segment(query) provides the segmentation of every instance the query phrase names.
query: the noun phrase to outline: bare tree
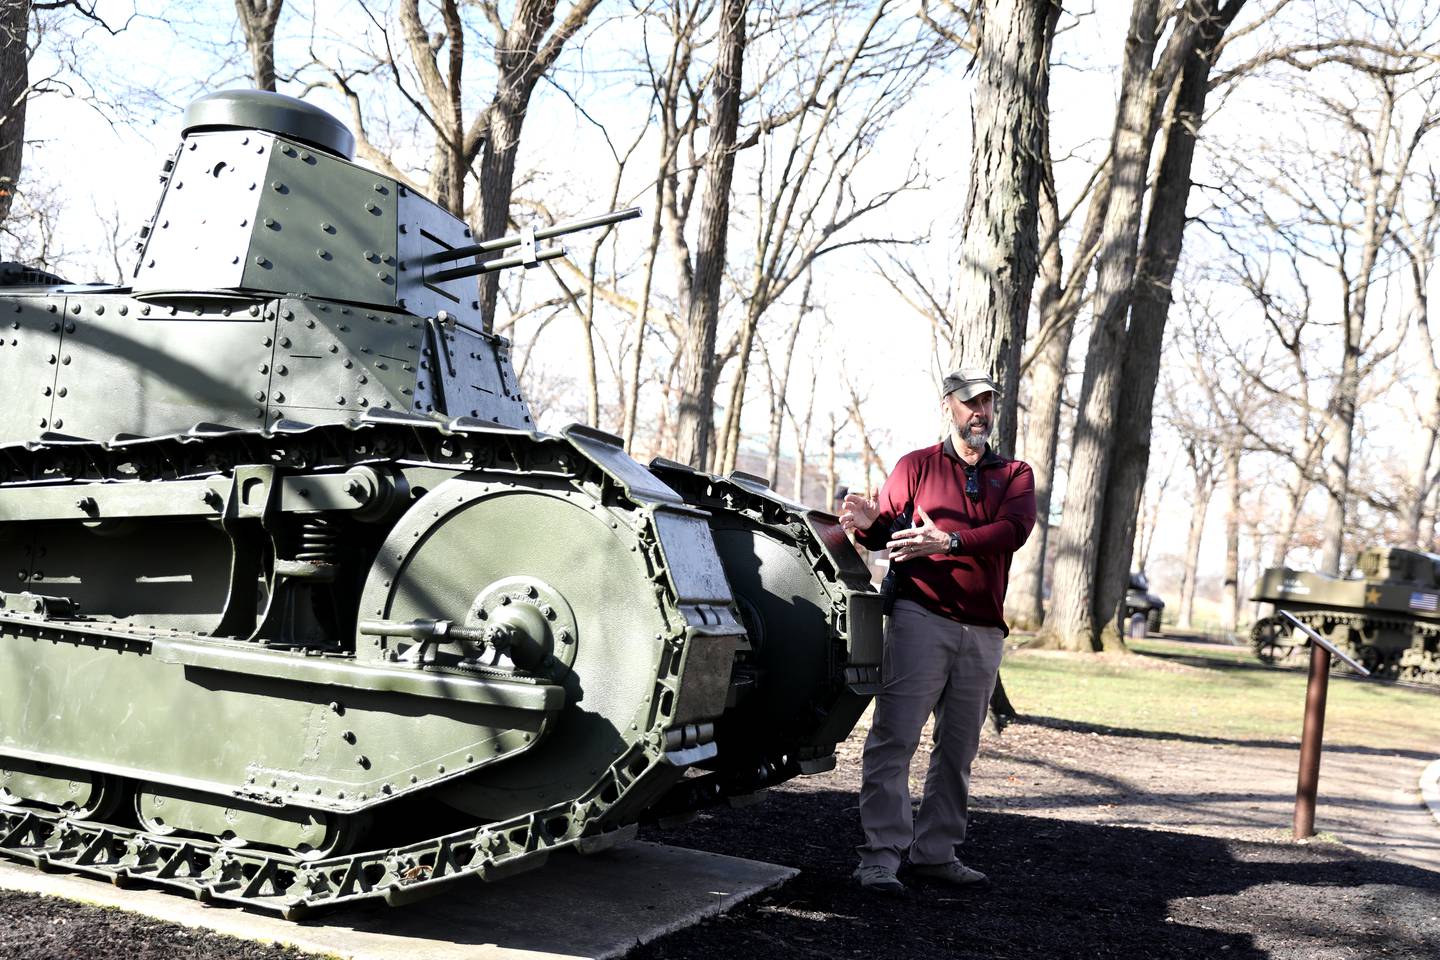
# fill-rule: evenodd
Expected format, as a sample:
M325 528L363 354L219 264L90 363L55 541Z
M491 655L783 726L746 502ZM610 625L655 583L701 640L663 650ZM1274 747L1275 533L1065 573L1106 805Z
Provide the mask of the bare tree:
M867 492L878 489L888 476L884 461L878 452L877 445L881 432L874 431L867 426L863 413L866 406L866 399L851 381L846 380L846 411L849 423L855 426L861 447L865 488ZM878 483L874 478L878 472Z
M1051 531L1050 520L1071 341L1096 250L1109 190L1108 158L1095 166L1074 206L1062 212L1059 205L1047 132L1043 155L1044 169L1039 196L1040 258L1035 304L1037 321L1020 368L1027 430L1020 452L1034 473L1038 517L1027 548L1017 553L1011 568L1011 587L1006 596L1006 619L1021 629L1038 629L1044 620L1043 585ZM1089 198L1085 222L1075 243L1073 254L1067 269L1061 243L1062 234L1079 206Z
M808 445L811 432L815 408L816 387L818 383L819 365L812 362L811 374L805 412L803 418L796 416L794 410L790 411L796 453L795 458L796 468L792 493L792 498L800 502L804 502L804 484ZM828 511L835 511L833 490L827 493L828 500L821 506ZM833 469L833 460L828 466Z
M813 275L807 272L798 307L794 312L779 360L779 370L775 369L768 350L764 350L764 360L769 382L769 428L766 451L766 475L772 487L777 485L781 442L786 406L786 398L796 345L802 325L811 308L811 295ZM797 477L803 474L803 463L797 451ZM813 384L810 402L813 409Z
M1228 492L1228 507L1226 515L1226 555L1221 613L1221 628L1232 633L1236 630L1239 616L1240 600L1239 588L1240 582L1240 532L1242 512L1241 460L1244 449L1239 445L1231 443L1224 448L1224 461L1225 481Z
M1417 216L1403 216L1398 225L1399 242L1412 286L1411 328L1416 338L1415 351L1420 372L1420 415L1421 437L1414 447L1401 520L1401 541L1415 549L1428 550L1432 544L1421 537L1422 521L1425 505L1440 478L1440 399L1440 362L1437 358L1429 311L1428 286L1434 271L1437 248L1440 243L1440 178L1432 169L1419 180L1421 188L1414 203L1421 211Z
M252 66L251 75L255 85L258 89L274 92L276 88L276 73L274 51L274 39L284 0L235 0L238 18L244 34Z
M837 498L837 482L836 459L837 439L848 423L831 412L829 416L828 429L825 434L826 462L824 498L826 502L824 509L834 512Z
M1183 241L1196 141L1204 116L1214 62L1224 36L1246 0L1205 0L1192 15L1197 19L1189 49L1181 51L1184 57L1176 91L1164 110L1163 152L1153 186L1136 275L1133 280L1110 454L1112 464L1104 490L1094 592L1093 621L1099 625L1111 624L1124 596L1130 573L1136 522L1150 461L1153 402L1172 297L1171 288Z
M963 241L957 271L957 290L952 365L973 366L993 371L1002 390L996 406L997 427L996 446L1004 455L1014 455L1020 361L1038 256L1037 202L1044 171L1045 116L1048 105L1050 54L1061 0L997 0L987 4L980 24L975 83L972 95L972 149L969 186L963 222Z
M37 177L22 178L27 147L26 123L32 99L49 94L81 100L111 123L133 106L122 101L145 99L133 88L117 82L111 90L112 73L95 65L97 47L87 39L91 32L107 39L125 31L138 14L119 5L102 15L95 0L6 0L0 7L0 221L9 240L15 241L17 255L38 265L56 266L64 257L55 242L55 220L62 206L62 192ZM31 73L33 58L43 46L52 60L50 72Z
M1335 306L1342 335L1330 364L1336 372L1324 414L1323 469L1311 478L1325 490L1327 504L1320 566L1331 575L1340 573L1354 494L1351 481L1358 403L1365 379L1399 347L1399 330L1389 333L1373 311L1372 294L1391 270L1386 258L1396 239L1402 194L1418 150L1440 121L1440 77L1434 53L1440 42L1418 40L1440 23L1440 13L1433 12L1421 23L1380 15L1372 20L1382 32L1367 40L1365 57L1348 56L1333 67L1341 82L1321 87L1304 78L1293 83L1294 100L1311 122L1298 142L1278 146L1251 162L1251 169L1229 189L1234 210L1244 211L1288 251L1293 298L1311 299L1304 273L1313 266L1332 273L1339 294ZM1269 281L1258 292L1273 301L1284 295Z
M1170 87L1152 63L1160 33L1159 0L1135 0L1127 33L1115 127L1112 138L1110 183L1100 239L1098 276L1094 304L1095 323L1089 341L1073 438L1064 516L1055 571L1052 608L1045 624L1046 636L1065 647L1093 650L1100 624L1095 621L1093 602L1096 560L1105 486L1110 464L1109 448L1118 396L1124 338L1149 153L1154 134L1153 121L1155 102Z
M462 5L459 0L439 0L439 23L427 21L417 0L398 0L399 30L388 25L368 0L357 0L379 33L381 49L371 52L372 64L356 68L325 60L312 50L316 63L325 73L324 85L332 87L349 105L358 155L391 176L425 192L456 216L467 217L481 236L500 236L508 225L520 136L536 84L549 72L571 38L583 27L600 0L574 0L557 23L558 0L519 0L504 20L498 0L482 0ZM363 83L375 72L388 74L398 92L433 137L432 157L424 181L401 168L390 145L378 143L369 134ZM467 118L463 101L470 13L474 9L491 30L496 81L493 94L484 106ZM499 298L499 275L491 272L479 280L479 303L487 329L493 327ZM478 181L473 200L466 200L468 180Z
M9 218L23 165L26 111L30 93L29 66L31 52L29 42L30 0L7 0L0 8L0 224Z
M1136 535L1136 555L1134 563L1135 568L1142 572L1147 570L1161 519L1163 506L1175 471L1175 460L1170 458L1169 467L1164 474L1157 479L1153 473L1147 480L1146 495L1143 502Z
M749 262L732 263L732 271L746 278L737 293L742 307L730 391L718 437L717 470L723 474L735 468L753 343L766 313L821 258L836 251L892 241L891 231L855 235L864 221L871 221L896 197L916 186L921 176L915 165L871 190L865 189L866 163L891 120L904 104L903 92L915 89L938 58L938 45L915 43L906 17L894 17L890 0L852 9L849 3L830 3L818 8L831 15L822 19L798 16L789 30L801 34L789 41L802 82L797 84L784 73L764 78L775 88L795 91L765 112L739 147L758 147ZM846 40L857 11L862 13L852 40ZM732 262L741 250L732 248Z
M1193 621L1200 548L1209 504L1221 467L1222 451L1214 446L1211 435L1188 436L1185 441L1185 454L1192 480L1191 515L1184 556L1177 625L1182 628L1191 628Z
M690 292L687 315L679 351L681 361L676 459L695 465L704 465L713 441L713 402L718 372L714 360L729 221L729 206L742 86L742 69L746 38L746 0L721 0L717 59L712 86L713 109L710 140L704 163L706 190L702 204L693 272L688 273Z

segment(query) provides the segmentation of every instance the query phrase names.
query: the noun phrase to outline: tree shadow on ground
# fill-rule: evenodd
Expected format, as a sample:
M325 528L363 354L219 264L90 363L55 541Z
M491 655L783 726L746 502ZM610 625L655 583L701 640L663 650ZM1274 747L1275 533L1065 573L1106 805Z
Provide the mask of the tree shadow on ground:
M1276 958L1369 956L1432 958L1440 954L1440 873L1366 858L1335 844L1250 844L1164 830L1094 825L1004 813L974 815L963 859L991 876L991 883L967 891L920 884L907 899L893 900L862 893L850 879L860 838L854 793L792 786L777 791L762 806L704 816L683 828L648 834L650 839L800 867L800 877L730 913L658 940L631 955L645 960L737 956L751 960L803 956L1010 958Z
M1299 751L1299 736L1292 740L1222 737L1166 731L1157 731L1111 726L1067 719L1032 715L1022 715L1012 722L1077 733L1093 733L1107 736L1219 746L1286 749ZM1327 743L1324 747L1324 753L1399 758L1429 762L1437 757L1436 752L1406 749Z
M1133 655L1205 669L1211 669L1222 672L1249 673L1270 673L1281 672L1293 675L1304 676L1307 670L1308 652L1304 648L1281 664L1266 664L1257 660L1249 661L1228 659L1174 651L1132 650ZM1382 677L1367 677L1354 673L1343 667L1333 667L1330 673L1330 680L1351 683L1377 685L1384 687L1397 685L1395 680ZM1420 683L1406 682L1404 689L1440 696L1440 686ZM1172 641L1178 638L1161 638Z
M1267 673L1288 668L1268 665L1258 661L1247 661L1217 657L1205 656L1200 654L1170 651L1144 650L1131 650L1134 655L1157 660L1205 669L1233 672L1262 672ZM1174 638L1161 638L1173 642Z

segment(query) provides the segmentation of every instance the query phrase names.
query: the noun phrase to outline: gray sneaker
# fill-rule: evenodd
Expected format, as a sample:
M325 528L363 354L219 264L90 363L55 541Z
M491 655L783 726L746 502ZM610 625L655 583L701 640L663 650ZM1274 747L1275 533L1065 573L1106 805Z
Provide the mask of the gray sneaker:
M987 876L982 872L966 866L957 860L938 864L912 864L911 872L919 876L958 886L973 885L987 881Z
M857 867L852 875L862 889L868 892L893 896L905 895L908 891L906 887L898 880L894 871L880 865L862 866Z

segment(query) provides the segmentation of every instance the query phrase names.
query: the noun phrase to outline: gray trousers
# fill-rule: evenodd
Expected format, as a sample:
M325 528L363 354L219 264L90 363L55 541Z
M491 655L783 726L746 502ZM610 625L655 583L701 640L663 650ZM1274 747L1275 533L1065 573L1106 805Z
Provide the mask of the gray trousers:
M897 869L907 846L913 863L934 864L955 860L955 847L965 839L970 772L1003 653L1004 635L1000 628L966 625L937 615L912 602L899 599L886 626L881 692L875 702L872 724L864 746L859 811L866 842L859 849L861 865ZM924 726L932 711L937 713L934 745L917 822L913 827L908 772Z

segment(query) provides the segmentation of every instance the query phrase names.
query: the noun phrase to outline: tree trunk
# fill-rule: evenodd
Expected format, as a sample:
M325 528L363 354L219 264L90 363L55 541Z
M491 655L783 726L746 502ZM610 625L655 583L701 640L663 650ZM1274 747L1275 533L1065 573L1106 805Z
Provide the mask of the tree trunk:
M825 502L823 509L828 512L835 512L836 491L837 487L836 464L836 440L839 429L832 414L830 425L830 429L827 436L827 451L825 481ZM869 496L868 488L865 492Z
M1326 467L1327 508L1324 522L1320 572L1339 577L1344 553L1344 542L1349 494L1349 477L1356 407L1359 387L1360 336L1363 323L1347 306L1345 327L1346 335L1339 379L1332 402L1332 422L1330 455Z
M1037 630L1043 622L1043 587L1046 551L1050 530L1049 518L1067 359L1073 326L1073 313L1063 319L1056 316L1062 294L1063 264L1060 248L1059 215L1047 135L1043 148L1044 173L1038 195L1038 219L1041 250L1036 305L1042 331L1059 318L1064 328L1053 331L1037 353L1029 369L1027 428L1022 453L1034 473L1037 522L1025 547L1014 555L1006 601L1005 617L1014 629Z
M1197 470L1195 478L1195 500L1192 506L1192 513L1184 560L1177 626L1187 630L1192 627L1199 554L1210 496L1213 490L1213 484Z
M500 237L507 232L511 196L520 135L524 117L525 101L517 103L515 91L502 88L491 108L492 112L480 159L480 213L477 236L482 239ZM486 332L492 332L498 300L499 270L481 275L478 286L480 309Z
M1226 560L1224 580L1224 593L1221 612L1221 626L1226 632L1234 633L1238 624L1240 604L1239 582L1240 578L1239 561L1239 549L1241 514L1240 462L1242 452L1240 447L1233 444L1226 449L1226 479L1229 495L1229 506L1226 519Z
M284 0L235 0L238 16L245 38L252 65L252 79L257 89L274 92L276 88L274 53L274 35Z
M1078 650L1099 650L1099 626L1095 619L1094 589L1105 492L1110 473L1110 446L1116 418L1125 341L1125 328L1134 276L1141 207L1152 140L1150 74L1156 40L1158 0L1135 0L1126 45L1126 56L1112 148L1111 186L1101 236L1098 275L1093 311L1096 318L1089 340L1079 403L1079 411L1072 438L1072 453L1053 585L1051 610L1044 633L1062 647Z
M978 367L991 371L1001 389L994 412L997 420L993 444L1002 454L1014 454L1020 358L1037 264L1037 196L1041 179L1049 82L1049 54L1061 0L992 0L986 7L977 55L978 64L971 98L972 150L969 187L963 225L964 238L957 273L951 367Z
M1337 266L1341 284L1343 328L1345 335L1339 380L1331 401L1330 456L1326 466L1327 509L1323 529L1321 572L1336 576L1340 574L1348 512L1350 460L1353 450L1354 428L1361 376L1360 367L1368 309L1368 298L1380 252L1389 237L1394 195L1382 199L1380 178L1389 140L1394 131L1395 106L1393 98L1387 100L1388 113L1382 113L1380 131L1366 146L1372 153L1363 175L1364 218L1360 236L1362 257L1353 278L1348 272L1343 261ZM1407 154L1394 174L1397 185L1403 178L1408 159Z
M712 83L714 106L704 170L706 183L698 231L694 275L685 326L679 347L682 355L677 433L677 460L701 468L713 441L713 413L717 371L714 356L729 217L729 202L742 89L741 75L746 38L745 31L746 0L722 0L717 62Z
M1223 14L1219 12L1219 0L1209 0L1198 14L1204 19L1193 35L1196 45L1185 60L1148 213L1143 247L1132 287L1129 328L1125 333L1121 379L1110 453L1111 468L1104 488L1094 589L1093 623L1103 631L1114 623L1129 580L1136 523L1148 471L1151 444L1153 399L1159 374L1174 275L1182 246L1197 131L1202 123L1214 50L1244 1L1228 3Z
M767 452L766 475L772 489L778 488L780 452L786 396L791 367L799 332L809 308L811 281L808 275L802 292L801 301L795 318L787 337L778 378L772 382L770 418ZM797 449L797 470L799 470L799 453Z
M757 301L752 300L747 304L740 331L736 366L722 428L717 437L718 452L716 458L715 472L726 476L735 469L741 436L741 421L751 359L759 318Z
M22 170L26 115L29 92L28 55L28 31L31 8L30 0L7 0L0 8L0 224L8 219Z
M1018 712L1011 702L1005 689L1001 675L997 672L995 685L989 704L989 717L988 732L995 734L1001 733L1006 726L1020 718Z
M1420 425L1423 432L1413 454L1408 496L1401 519L1401 543L1416 550L1428 550L1428 545L1421 545L1421 526L1424 506L1429 497L1432 470L1440 437L1440 366L1435 357L1433 340L1428 321L1428 284L1431 251L1416 250L1412 247L1408 251L1415 299L1413 325L1418 336L1425 377L1424 394L1426 398L1422 411Z
M1420 535L1420 542L1426 552L1435 552L1440 546L1436 543L1437 524L1440 520L1440 477L1432 478L1431 489L1430 505L1422 521Z
M660 210L656 208L650 244L646 249L641 294L636 309L634 349L630 359L628 377L623 399L623 414L622 435L624 446L627 451L633 450L638 410L640 383L645 339L648 327L649 302L656 258L658 250Z
M476 225L480 238L500 237L507 232L511 196L520 137L533 90L540 77L551 68L568 40L583 26L600 0L575 0L563 21L552 32L558 0L517 0L502 42L495 45L495 63L498 75L495 95L476 125L464 134L462 148L453 151L456 179L463 189L464 175L478 152L479 164L479 213ZM499 271L482 275L478 284L478 298L485 332L492 332L498 299ZM457 117L460 108L458 74L453 66L450 85ZM452 44L460 39L459 35L451 37Z

